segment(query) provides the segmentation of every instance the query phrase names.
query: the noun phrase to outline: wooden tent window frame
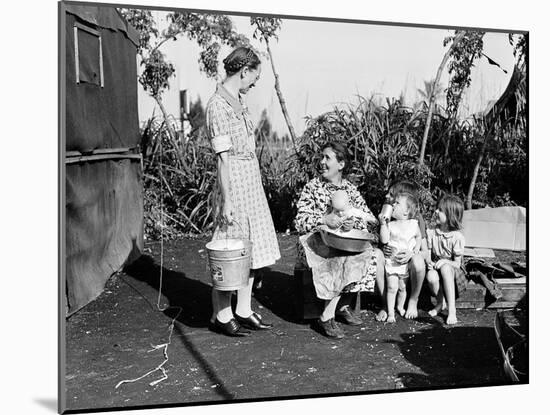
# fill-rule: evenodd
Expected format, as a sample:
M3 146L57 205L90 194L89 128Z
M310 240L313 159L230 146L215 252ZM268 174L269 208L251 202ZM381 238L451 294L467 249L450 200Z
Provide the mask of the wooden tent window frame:
M104 86L103 60L102 45L102 40L100 32L82 24L75 22L74 25L74 39L75 61L76 83L80 85L79 55L78 30L82 30L98 38L99 46L99 63L100 87L103 88Z

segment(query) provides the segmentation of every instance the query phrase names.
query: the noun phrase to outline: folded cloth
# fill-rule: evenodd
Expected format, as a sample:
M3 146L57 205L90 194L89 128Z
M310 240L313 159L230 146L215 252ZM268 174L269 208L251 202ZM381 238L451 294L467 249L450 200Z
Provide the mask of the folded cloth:
M503 297L503 294L499 287L497 282L491 277L489 277L482 272L478 270L473 270L469 272L468 277L473 280L477 283L483 285L494 299L494 300L498 300Z
M465 261L465 267L467 272L470 272L474 270L478 270L491 277L491 278L496 277L505 277L507 272L490 264L483 259L477 258L470 258Z
M347 291L374 291L376 267L376 256L372 247L361 253L349 253L326 246L323 242L319 233L314 232L299 237L300 243L303 247L308 265L312 270L313 281L317 296L319 299L329 300L341 294L345 287Z

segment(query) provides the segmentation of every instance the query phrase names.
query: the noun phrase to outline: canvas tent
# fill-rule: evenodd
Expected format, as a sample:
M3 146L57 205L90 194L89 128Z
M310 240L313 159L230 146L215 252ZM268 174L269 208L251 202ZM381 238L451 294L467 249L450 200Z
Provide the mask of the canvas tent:
M100 294L110 276L124 265L139 256L143 246L143 211L141 157L138 146L140 137L137 104L137 77L136 54L139 37L136 31L128 24L114 7L91 6L72 3L60 3L61 38L61 83L62 92L61 125L61 148L64 159L64 190L65 202L64 231L66 311L69 315L81 308Z

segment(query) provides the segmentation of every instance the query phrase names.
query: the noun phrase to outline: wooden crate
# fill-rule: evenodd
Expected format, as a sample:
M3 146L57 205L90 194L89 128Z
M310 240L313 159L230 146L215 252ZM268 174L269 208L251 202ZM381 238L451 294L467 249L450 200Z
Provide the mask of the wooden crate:
M294 270L294 279L295 283L294 296L294 303L295 313L298 320L306 320L318 318L322 313L324 306L324 301L320 300L316 295L315 288L313 284L311 269Z
M512 308L516 306L526 295L526 277L519 278L500 278L496 279L499 287L503 295L499 300L495 301L493 297L488 293L486 288L479 284L469 283L466 289L456 301L456 307L461 309L476 308L487 308L491 309Z

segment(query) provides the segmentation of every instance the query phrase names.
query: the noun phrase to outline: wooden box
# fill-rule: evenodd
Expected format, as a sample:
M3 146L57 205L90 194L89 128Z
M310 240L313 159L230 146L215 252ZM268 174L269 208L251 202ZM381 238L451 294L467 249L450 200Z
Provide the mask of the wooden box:
M324 302L317 297L313 283L311 269L296 269L294 272L295 289L294 290L294 301L295 313L298 320L306 320L318 318L322 313L324 306Z
M467 288L456 301L456 307L461 309L476 308L487 308L491 309L510 308L514 308L519 302L523 300L526 294L526 276L519 278L501 278L495 279L503 295L500 299L496 300L489 294L484 286L471 282L468 284Z

